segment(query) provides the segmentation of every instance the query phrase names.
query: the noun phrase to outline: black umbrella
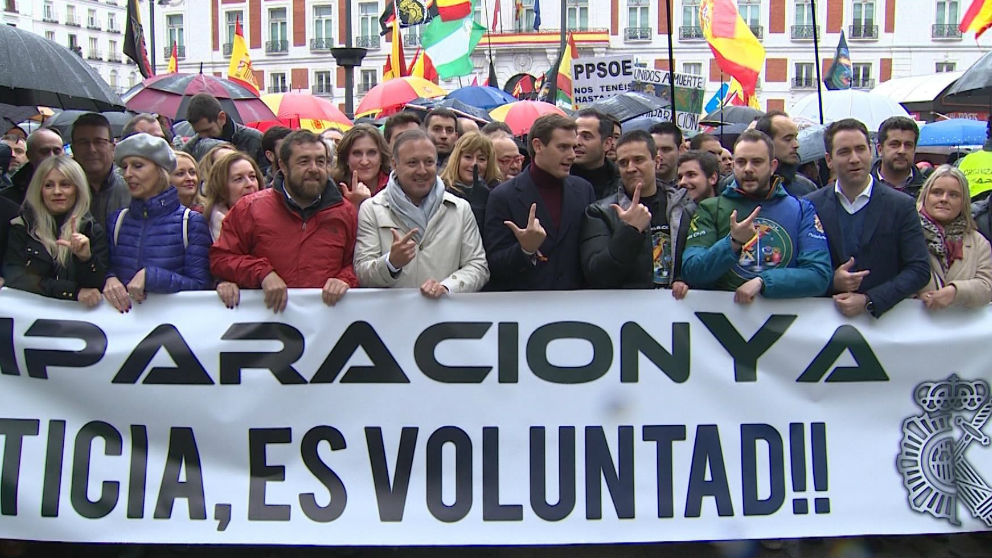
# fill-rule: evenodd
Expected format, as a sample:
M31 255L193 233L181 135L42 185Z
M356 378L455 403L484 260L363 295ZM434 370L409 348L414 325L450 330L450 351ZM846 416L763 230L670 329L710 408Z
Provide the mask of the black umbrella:
M945 110L956 109L961 110L980 109L992 112L992 69L992 51L983 56L969 68L937 98L938 105Z
M18 106L44 106L97 111L125 108L120 98L89 64L73 51L41 36L7 25L0 25L0 102Z
M749 124L757 118L764 115L764 112L750 107L733 105L724 107L723 109L714 111L706 115L699 123L704 124L718 126L725 124L731 124L738 123Z
M733 144L737 139L747 128L749 124L741 123L732 123L719 126L708 132L712 136L716 137L723 147L733 151Z
M40 114L36 106L17 106L0 103L0 124L3 130L8 130L31 117Z
M72 127L75 122L82 114L86 114L89 111L71 110L65 110L51 117L45 122L43 127L56 129L65 140L69 140ZM130 120L132 115L125 112L108 112L101 113L107 118L110 123L113 137L118 138L122 136L122 129Z
M669 107L670 103L656 96L634 91L629 91L614 96L602 99L594 103L590 106L612 116L621 122L625 122L632 119L652 112L656 110Z
M456 114L482 122L490 122L492 119L486 110L469 105L459 100L450 98L440 99L434 99L418 98L406 104L408 109L427 111L440 107L451 109Z

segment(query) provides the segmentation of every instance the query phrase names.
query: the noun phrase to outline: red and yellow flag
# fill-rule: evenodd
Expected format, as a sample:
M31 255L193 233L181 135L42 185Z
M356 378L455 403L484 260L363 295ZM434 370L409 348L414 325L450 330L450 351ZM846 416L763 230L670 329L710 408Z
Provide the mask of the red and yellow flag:
M722 71L736 78L748 95L754 95L758 77L765 61L765 49L753 34L748 26L740 16L736 4L731 0L702 0L699 9L699 19L702 31Z
M432 61L425 51L418 49L411 64L410 75L423 78L436 84L439 82L439 76L434 66Z
M177 44L173 43L170 57L168 63L167 69L167 73L178 73L178 55Z
M260 87L254 75L248 50L243 34L242 28L239 19L237 19L235 29L228 72L228 78L253 91L256 95L259 93Z
M435 0L435 4L439 15L442 21L451 21L461 19L470 15L472 8L472 2L469 0Z
M958 27L962 33L975 32L975 39L979 38L989 27L992 27L992 0L973 0L967 11L965 13Z
M389 56L390 60L386 60L389 67L388 75L384 67L383 81L390 79L409 75L404 57L399 18L397 14L392 23L391 52Z
M735 78L731 77L729 87L726 95L723 101L723 106L747 106L761 111L761 108L756 95L745 93L740 83Z

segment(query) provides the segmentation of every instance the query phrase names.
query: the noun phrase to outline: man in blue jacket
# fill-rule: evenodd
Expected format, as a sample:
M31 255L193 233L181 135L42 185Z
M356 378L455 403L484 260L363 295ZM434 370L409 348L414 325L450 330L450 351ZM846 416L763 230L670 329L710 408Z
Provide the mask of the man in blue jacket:
M734 181L725 188L721 195L701 202L691 222L683 258L682 275L691 288L735 290L735 303L749 304L759 293L768 298L820 296L826 292L831 276L830 257L826 240L812 205L808 201L791 197L773 175L776 165L772 140L762 132L747 129L736 141L734 149Z
M899 302L922 289L929 282L930 272L928 252L913 199L906 194L880 184L870 173L871 159L868 130L863 123L855 119L843 119L830 124L824 134L827 164L837 177L834 186L821 189L806 197L815 206L828 239L834 272L830 292L839 311L850 318L864 312L879 317Z

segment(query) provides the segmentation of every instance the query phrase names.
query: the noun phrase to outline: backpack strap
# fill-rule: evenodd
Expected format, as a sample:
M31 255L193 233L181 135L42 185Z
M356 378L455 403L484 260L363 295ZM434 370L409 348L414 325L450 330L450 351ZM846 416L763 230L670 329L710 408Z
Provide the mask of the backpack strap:
M183 215L182 232L184 249L188 248L189 241L188 238L188 226L191 210L186 207Z
M115 222L113 234L114 246L118 245L118 239L120 231L121 230L125 215L129 212L129 208L125 207L118 214L117 218Z

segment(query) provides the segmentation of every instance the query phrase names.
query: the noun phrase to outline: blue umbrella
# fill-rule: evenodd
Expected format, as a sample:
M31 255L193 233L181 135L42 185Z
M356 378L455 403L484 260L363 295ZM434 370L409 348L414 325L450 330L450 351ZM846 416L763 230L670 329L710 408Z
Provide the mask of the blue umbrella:
M453 91L448 94L447 98L460 101L468 105L488 110L513 102L517 101L517 99L503 90L487 86L466 86Z
M947 146L980 145L984 144L986 137L987 124L983 121L957 118L927 124L922 127L917 146Z

